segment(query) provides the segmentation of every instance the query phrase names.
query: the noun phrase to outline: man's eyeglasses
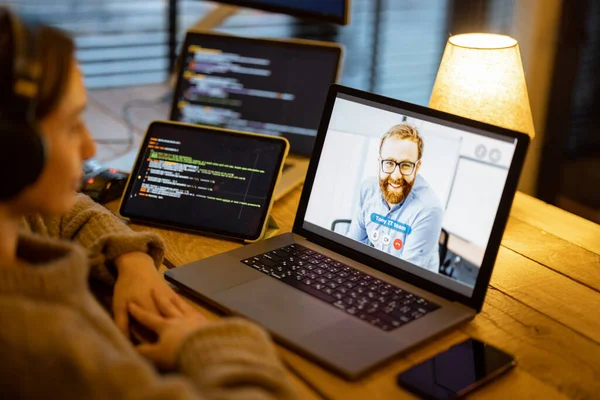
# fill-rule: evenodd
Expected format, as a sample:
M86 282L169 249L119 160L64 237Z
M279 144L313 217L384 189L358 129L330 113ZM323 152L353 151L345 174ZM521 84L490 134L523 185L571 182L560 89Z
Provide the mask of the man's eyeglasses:
M407 161L397 162L393 160L381 160L381 168L382 172L388 174L392 174L395 170L397 166L401 174L405 176L411 175L414 171L416 165L419 161L414 162Z

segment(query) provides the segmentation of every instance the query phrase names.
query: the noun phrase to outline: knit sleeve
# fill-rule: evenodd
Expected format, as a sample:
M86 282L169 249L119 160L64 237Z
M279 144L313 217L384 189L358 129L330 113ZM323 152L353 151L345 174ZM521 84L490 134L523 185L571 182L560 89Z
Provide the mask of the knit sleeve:
M257 326L239 318L229 318L211 324L198 330L185 341L180 349L178 356L179 371L193 380L197 387L210 398L229 399L294 399L295 395L290 383L285 374L284 368L267 333Z
M242 325L228 327L224 324L204 331L186 343L185 352L186 373L174 373L160 376L149 363L135 352L124 339L118 343L112 343L105 333L91 326L87 318L71 309L55 303L26 302L22 299L3 299L0 295L0 322L4 328L0 332L0 391L8 398L42 398L52 392L52 398L78 399L99 398L174 400L209 399L220 400L252 399L257 400L294 399L282 369L264 335ZM203 352L217 345L218 351ZM205 346L202 340L208 340Z
M164 253L164 245L161 238L155 234L134 232L117 217L104 207L94 202L86 195L78 194L75 205L68 214L61 217L43 219L48 234L53 237L74 241L85 248L88 252L92 276L111 285L115 283L114 268L114 260L123 254L137 251L146 253L152 257L157 268L162 264Z

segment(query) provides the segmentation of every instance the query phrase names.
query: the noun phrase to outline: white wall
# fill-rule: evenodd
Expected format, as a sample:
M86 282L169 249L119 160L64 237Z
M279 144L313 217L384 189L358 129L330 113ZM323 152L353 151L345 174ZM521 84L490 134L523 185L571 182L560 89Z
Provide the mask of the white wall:
M361 174L361 164L356 162L356 157L360 157L364 145L366 140L364 136L330 130L324 144L319 165L313 186L312 195L307 208L305 219L327 229L331 228L332 221L339 218L351 218L355 202L354 198L359 186L359 178Z
M457 235L463 239L476 244L484 249L487 245L500 200L508 170L464 158L460 158L451 196L443 222L443 227L449 232Z

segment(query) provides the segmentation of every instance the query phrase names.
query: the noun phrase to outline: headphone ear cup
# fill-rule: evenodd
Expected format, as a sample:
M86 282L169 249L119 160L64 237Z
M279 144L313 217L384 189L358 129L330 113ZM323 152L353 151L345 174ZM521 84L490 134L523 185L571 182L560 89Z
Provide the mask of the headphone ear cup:
M0 137L3 144L0 153L0 169L6 172L4 181L0 183L0 200L4 200L9 199L16 195L22 190L36 181L39 177L43 169L48 149L47 141L33 127L26 123L22 122L17 122L11 123L5 120L2 120L3 128L0 132ZM7 132L7 127L11 132Z

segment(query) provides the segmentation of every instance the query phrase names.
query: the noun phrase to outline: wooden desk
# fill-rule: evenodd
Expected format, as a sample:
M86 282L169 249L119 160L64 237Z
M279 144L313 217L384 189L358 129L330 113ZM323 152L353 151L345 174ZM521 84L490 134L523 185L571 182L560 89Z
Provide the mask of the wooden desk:
M523 194L517 193L482 312L472 322L402 355L358 382L347 382L287 349L280 347L281 354L294 372L302 376L316 391L311 394L306 386L295 380L304 398L324 397L334 399L378 399L411 398L410 394L395 386L395 376L406 369L469 337L486 341L515 355L518 365L514 370L476 392L478 398L576 398L587 399L600 398L600 226ZM166 242L168 261L178 266L238 247L239 243L201 236L133 225L134 230L150 230L160 233ZM281 233L291 230L301 191L297 189L274 206L273 214L281 226Z
M326 397L334 399L391 399L412 397L395 385L395 375L470 336L486 341L515 355L518 365L514 370L476 392L478 398L572 398L585 399L600 398L600 226L523 194L517 193L482 312L471 322L396 359L358 382L347 382L280 346L281 354L295 372L317 390L312 391L296 377L294 383L303 399ZM126 129L119 112L128 99L157 99L167 88L159 85L152 86L91 92L87 122L96 137L124 136ZM135 230L150 230L160 233L166 242L168 261L178 266L238 247L240 243L132 225ZM281 226L281 233L291 230L300 195L300 188L275 204L273 215ZM138 143L147 124L154 119L166 118L168 105L133 110L132 117ZM117 146L102 146L102 155L108 159L122 149Z

